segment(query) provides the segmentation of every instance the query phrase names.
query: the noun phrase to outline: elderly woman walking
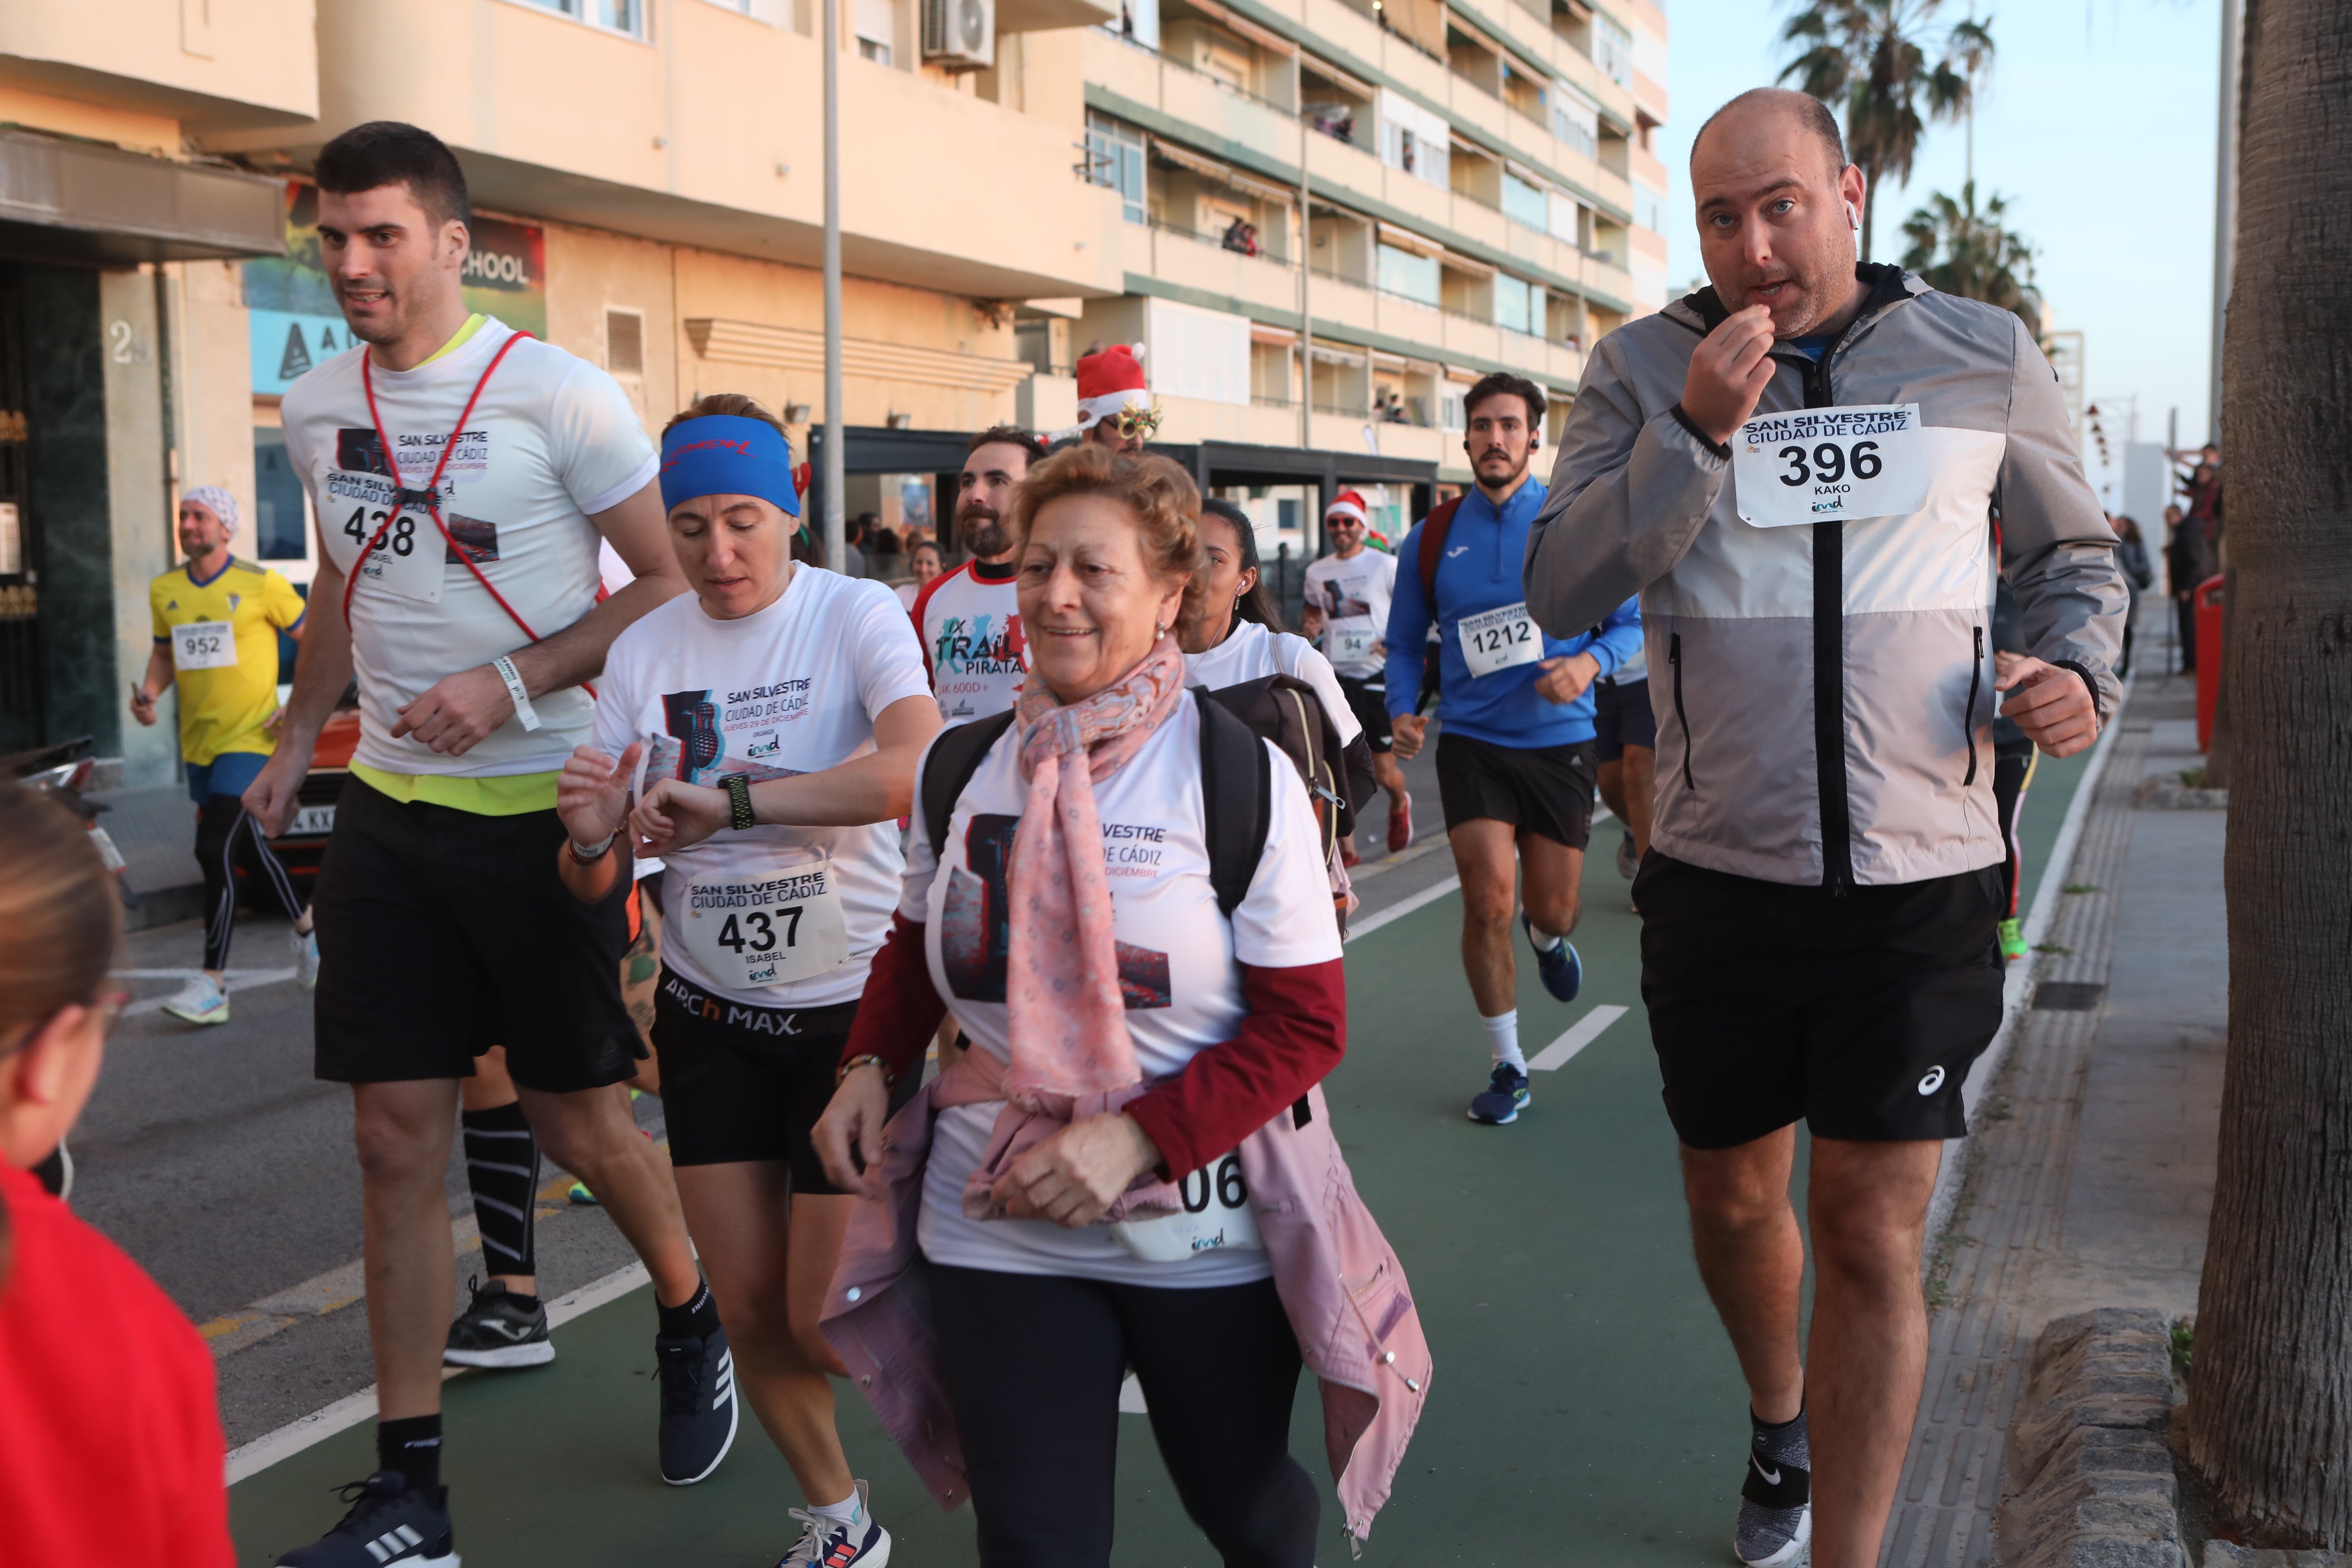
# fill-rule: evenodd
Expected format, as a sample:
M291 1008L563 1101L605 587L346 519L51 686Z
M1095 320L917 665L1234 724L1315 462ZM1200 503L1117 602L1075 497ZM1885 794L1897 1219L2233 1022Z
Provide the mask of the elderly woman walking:
M1297 773L1237 719L1187 691L1181 634L1199 612L1202 565L1198 491L1173 463L1081 446L1034 468L1010 512L1032 670L1013 713L944 732L921 764L898 924L876 963L816 1143L837 1184L875 1198L854 1216L824 1315L826 1335L942 1504L975 1501L983 1568L1102 1568L1110 1561L1119 1386L1132 1366L1181 1501L1228 1565L1311 1568L1320 1502L1286 1442L1301 1361L1323 1379L1328 1442L1349 1532L1360 1540L1383 1500L1428 1385L1429 1354L1397 1261L1356 1194L1317 1087L1345 1052L1340 946L1311 811ZM884 1128L889 1087L915 1071L942 1011L951 1011L973 1047Z

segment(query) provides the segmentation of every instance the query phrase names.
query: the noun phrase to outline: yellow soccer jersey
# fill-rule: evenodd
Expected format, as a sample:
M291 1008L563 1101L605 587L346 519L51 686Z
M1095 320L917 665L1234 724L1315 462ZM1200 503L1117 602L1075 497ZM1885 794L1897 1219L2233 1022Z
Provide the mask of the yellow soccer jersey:
M224 752L270 753L274 744L262 727L276 707L278 677L278 632L299 623L307 606L287 578L257 564L233 557L215 577L199 583L187 565L154 579L150 595L155 640L169 647L174 667L183 759L191 764L206 764Z

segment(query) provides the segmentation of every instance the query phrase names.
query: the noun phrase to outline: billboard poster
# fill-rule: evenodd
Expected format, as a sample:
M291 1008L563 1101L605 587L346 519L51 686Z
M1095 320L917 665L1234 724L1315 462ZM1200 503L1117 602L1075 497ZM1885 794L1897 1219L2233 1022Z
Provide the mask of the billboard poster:
M253 388L257 395L280 395L308 369L353 346L323 268L317 230L318 194L315 185L290 180L286 185L286 256L245 262L242 296L250 314L249 338ZM471 247L462 275L464 299L469 310L496 317L519 331L544 337L547 328L544 234L541 227L478 216L470 223Z

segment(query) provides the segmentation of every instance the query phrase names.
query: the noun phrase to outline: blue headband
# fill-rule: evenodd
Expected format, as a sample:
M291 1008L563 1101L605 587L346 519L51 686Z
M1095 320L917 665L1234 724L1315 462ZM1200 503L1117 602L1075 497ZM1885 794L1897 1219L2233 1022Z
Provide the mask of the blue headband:
M758 419L729 416L708 416L682 422L670 428L663 437L659 479L666 511L688 500L717 494L751 495L769 501L788 515L798 519L802 510L793 478L792 450L788 440L776 428Z

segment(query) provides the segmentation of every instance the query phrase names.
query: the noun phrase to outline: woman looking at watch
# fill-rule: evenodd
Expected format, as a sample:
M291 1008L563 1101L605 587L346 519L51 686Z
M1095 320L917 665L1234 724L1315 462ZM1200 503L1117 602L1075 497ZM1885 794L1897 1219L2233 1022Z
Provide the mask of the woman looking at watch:
M747 396L704 397L663 432L661 480L673 544L694 594L672 600L615 639L602 676L593 742L566 763L557 803L572 841L557 862L565 883L583 900L604 897L635 852L661 857L665 949L653 1026L677 1186L733 1355L732 1373L803 1489L805 1531L784 1563L882 1564L890 1548L842 1453L828 1377L840 1364L817 1331L818 1310L854 1201L828 1180L809 1137L827 1101L872 957L885 938L904 865L894 820L908 810L915 762L940 723L913 628L886 584L852 580L792 559L799 504L782 427Z

